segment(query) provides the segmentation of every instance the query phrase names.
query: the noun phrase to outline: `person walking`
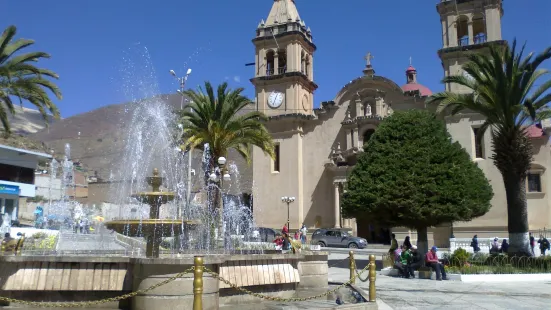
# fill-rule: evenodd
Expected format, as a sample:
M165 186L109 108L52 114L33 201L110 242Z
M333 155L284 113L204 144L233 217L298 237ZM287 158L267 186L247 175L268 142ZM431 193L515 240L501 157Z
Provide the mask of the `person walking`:
M473 252L476 253L478 253L480 250L479 244L478 242L478 238L476 234L475 234L472 239L471 246L473 248Z
M391 254L393 254L398 248L398 242L397 242L395 234L392 234L391 237L391 245L388 252Z
M541 252L541 256L545 256L546 251L550 249L550 242L542 235L540 235L540 239L538 241L539 247Z
M533 233L529 233L529 237L531 250L533 256L535 256L534 247L535 249L535 239L533 235L531 234Z

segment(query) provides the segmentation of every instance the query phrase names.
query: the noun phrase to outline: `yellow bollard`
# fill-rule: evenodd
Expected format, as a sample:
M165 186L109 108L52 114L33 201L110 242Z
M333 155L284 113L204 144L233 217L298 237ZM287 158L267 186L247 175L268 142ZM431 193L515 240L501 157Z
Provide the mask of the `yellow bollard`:
M15 255L21 255L21 252L23 248L23 244L25 240L25 234L22 234L18 241L18 242L15 249Z
M356 267L354 257L354 253L355 252L351 251L349 253L349 264L350 276L351 284L355 284L355 279Z
M375 255L370 255L369 258L369 265L370 263L369 270L369 301L371 302L375 302L376 300L376 288L375 284L376 278L376 268Z
M202 304L203 284L203 256L194 256L194 272L193 289L194 297L193 306L193 310L203 310Z

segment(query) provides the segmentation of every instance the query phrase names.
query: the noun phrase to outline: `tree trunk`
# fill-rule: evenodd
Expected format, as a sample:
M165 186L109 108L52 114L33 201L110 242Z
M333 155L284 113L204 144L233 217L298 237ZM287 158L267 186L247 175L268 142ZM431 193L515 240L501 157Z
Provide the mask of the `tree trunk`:
M428 238L427 227L416 228L417 232L417 243L418 251L424 255L428 252Z
M521 177L512 173L502 175L505 187L507 203L509 242L509 254L524 255L531 256L531 253L529 241L528 222L525 177Z

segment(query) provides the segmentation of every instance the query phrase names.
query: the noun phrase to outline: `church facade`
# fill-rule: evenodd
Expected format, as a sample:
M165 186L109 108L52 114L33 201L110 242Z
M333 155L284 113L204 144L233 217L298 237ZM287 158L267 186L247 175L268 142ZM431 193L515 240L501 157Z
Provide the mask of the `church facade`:
M370 223L342 218L340 210L341 195L346 189L347 177L354 167L363 145L394 110L426 109L425 100L433 92L418 82L416 69L410 65L405 71L406 83L401 86L387 78L377 75L371 62L373 56L368 52L363 74L344 86L331 101L321 103L319 108L314 108L314 92L318 86L314 81L314 61L316 48L311 31L299 15L294 0L275 0L267 19L260 22L253 40L255 48L255 76L251 79L256 91L256 108L270 117L266 125L276 144L276 157L272 160L256 147L253 152L253 179L254 215L257 226L280 228L289 220L291 230L298 229L303 223L310 228L343 228L363 237L372 243L385 241L392 230L400 239L409 234L416 240L416 233L400 227L381 227ZM441 22L443 47L438 52L446 75L461 74L461 67L468 53L485 51L490 44L506 44L501 35L502 0L453 0L440 2L437 7ZM489 133L477 144L477 129L483 122L481 115L465 113L458 116L446 118L447 127L454 140L459 141L486 174L495 192L491 210L484 216L469 222L448 224L429 229L429 243L444 246L448 245L450 236L469 237L473 235L507 237L507 214L505 194L501 176L490 158L492 152ZM551 131L545 126L538 125L528 128L534 147L534 164L527 181L527 189L530 229L534 230L550 226L551 216L548 193L551 189L547 168L551 166L551 160L548 135ZM459 92L466 91L454 85L445 85L447 90ZM284 201L282 197L295 197L294 202Z

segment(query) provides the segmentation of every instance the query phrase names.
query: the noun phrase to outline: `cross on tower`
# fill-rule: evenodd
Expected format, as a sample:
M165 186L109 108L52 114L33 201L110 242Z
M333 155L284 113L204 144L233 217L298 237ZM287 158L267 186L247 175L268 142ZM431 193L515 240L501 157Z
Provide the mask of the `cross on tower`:
M412 58L410 55L409 60L409 64L411 67L412 63Z
M371 59L375 58L374 57L371 53L372 52L368 52L364 58L366 61L366 66L370 67L371 65Z

